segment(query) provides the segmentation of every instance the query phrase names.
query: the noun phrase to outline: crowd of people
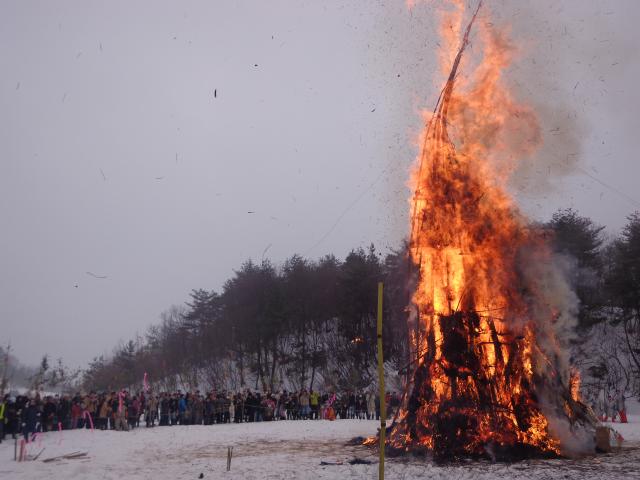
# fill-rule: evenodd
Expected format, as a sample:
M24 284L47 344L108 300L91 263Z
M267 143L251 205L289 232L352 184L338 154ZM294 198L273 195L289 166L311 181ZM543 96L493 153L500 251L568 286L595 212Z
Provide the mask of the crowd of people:
M88 394L60 395L4 396L0 403L0 443L8 434L15 438L22 434L27 441L38 432L84 428L104 430L111 429L125 431L143 426L147 427L181 425L210 425L214 424L290 420L380 419L380 397L372 391L364 392L349 391L339 394L304 390L296 392L261 393L248 390L236 393L211 391L207 393L193 392L142 392L134 393L124 390L108 392L92 392ZM400 396L395 392L387 392L385 399L388 415L400 405Z

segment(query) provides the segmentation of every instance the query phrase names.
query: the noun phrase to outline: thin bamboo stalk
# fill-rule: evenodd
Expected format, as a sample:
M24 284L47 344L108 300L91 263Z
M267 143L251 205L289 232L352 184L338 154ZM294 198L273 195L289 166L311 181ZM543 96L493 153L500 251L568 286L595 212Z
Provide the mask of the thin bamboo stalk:
M378 361L379 390L380 400L380 441L379 452L379 480L384 480L385 439L386 433L386 409L385 394L384 373L383 350L382 310L383 306L383 282L378 282L377 327L377 339Z

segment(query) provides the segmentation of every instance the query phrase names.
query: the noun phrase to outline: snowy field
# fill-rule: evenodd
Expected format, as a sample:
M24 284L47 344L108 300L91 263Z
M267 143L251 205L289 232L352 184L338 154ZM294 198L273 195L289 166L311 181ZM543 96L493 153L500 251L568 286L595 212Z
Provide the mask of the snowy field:
M19 463L13 461L13 442L9 440L0 444L0 479L86 479L90 480L187 479L224 479L377 479L377 457L375 451L359 445L345 445L355 436L368 436L376 433L377 421L338 420L336 421L286 421L228 425L140 428L130 432L76 430L45 434L30 446L29 455L45 449L39 460ZM386 478L393 479L427 478L432 479L600 479L640 478L640 415L630 415L630 423L626 425L613 424L625 438L625 445L620 452L577 460L531 461L509 465L475 462L446 466L435 466L418 459L387 459ZM40 460L77 451L88 451L87 458L44 463ZM234 446L231 472L226 471L227 446ZM348 461L357 457L374 463L349 465ZM340 465L321 465L321 462L344 463Z

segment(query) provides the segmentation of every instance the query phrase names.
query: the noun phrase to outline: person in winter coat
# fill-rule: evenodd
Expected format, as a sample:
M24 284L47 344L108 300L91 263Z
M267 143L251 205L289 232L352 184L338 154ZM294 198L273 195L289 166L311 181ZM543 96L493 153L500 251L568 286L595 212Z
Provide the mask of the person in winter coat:
M229 395L228 400L229 407L228 409L228 413L229 423L234 423L235 421L235 402L234 397L233 395Z
M366 401L365 396L361 393L357 395L356 400L356 418L361 419L365 419L366 415Z
M65 394L61 397L57 406L57 412L56 414L59 425L62 429L69 429L70 423L71 403L68 395Z
M159 426L165 426L169 425L170 417L170 399L168 398L166 393L162 393L160 399L160 417Z
M193 411L192 415L193 419L193 423L197 425L202 425L203 421L204 411L204 404L203 399L199 392L197 392L194 398L193 407Z
M228 394L225 392L223 392L222 397L222 405L223 413L222 411L223 417L223 423L229 423L230 415L229 408L230 410L230 402L231 404Z
M344 394L336 398L336 401L334 405L334 409L336 413L340 419L345 419L352 418L349 415L349 400L351 396L348 392L348 394ZM355 406L355 399L354 404Z
M23 433L22 422L23 414L28 398L23 396L17 396L14 401L9 404L8 410L5 411L5 415L8 420L8 425L11 432L13 440L14 439Z
M137 397L139 402L138 412L138 416L136 418L136 427L140 427L140 419L141 417L146 418L146 414L147 400L148 395L144 395L143 393L139 392Z
M619 415L620 423L626 423L628 422L626 413L626 409L624 393L623 391L616 391L616 409Z
M79 401L75 400L72 404L71 409L71 428L73 429L80 428L80 424L82 417L82 408Z
M203 409L204 425L212 425L214 422L214 400L212 397L213 394L210 391L206 396L203 403Z
M302 419L308 419L310 412L310 400L309 393L304 388L299 396L300 415Z
M109 427L108 422L109 417L111 412L110 409L111 398L108 394L107 396L103 398L98 410L98 421L96 427L102 430L106 430Z
M272 399L270 394L267 394L261 403L263 420L265 421L269 421L273 420L275 409L275 401Z
M288 397L287 408L287 419L292 420L290 419L297 420L299 417L300 410L299 405L299 400L297 395L295 392L291 392Z
M128 423L129 429L133 429L136 427L137 421L136 419L139 417L139 413L140 403L137 396L134 396L129 402L127 414L128 419Z
M178 422L181 426L185 424L185 416L187 409L187 402L184 395L180 395L180 397L178 401Z
M41 422L42 422L43 432L53 431L53 425L55 420L56 412L56 406L51 396L47 396L44 403Z
M319 417L319 394L311 389L311 391L309 395L309 400L311 412L311 418L316 419L320 418Z
M254 406L253 404L254 400L252 392L248 391L245 395L244 400L244 414L245 416L244 421L249 422L254 422Z
M239 393L234 396L235 413L235 417L234 419L235 423L239 423L244 422L245 408L244 398L242 394L243 393Z
M260 392L256 392L254 399L255 413L255 421L260 422L264 421L264 411L262 405L262 403L263 397Z
M219 393L213 392L212 395L212 401L213 423L217 424L222 423L222 411L223 407L221 398Z
M607 410L607 417L610 417L612 422L615 422L617 414L615 398L613 394L609 394L607 397L607 402L606 406Z
M280 418L282 420L287 420L289 400L289 395L287 391L285 389L280 395L279 404L280 404L279 408Z
M169 419L170 425L175 425L179 423L179 399L182 393L178 392L169 397Z
M31 435L35 433L40 422L41 414L39 406L36 401L27 400L26 404L22 411L22 420L23 434L26 442L28 443L31 439Z
M85 407L86 415L90 417L92 420L97 417L98 401L97 396L95 392L90 392L88 398L86 398L84 403ZM88 421L84 423L86 428L90 428L92 421Z
M367 418L370 420L375 420L376 418L376 406L375 402L376 396L373 390L369 390L366 396L367 410Z
M154 394L150 394L146 404L145 415L145 422L147 427L154 427L157 414L158 406L158 399Z
M325 411L324 418L333 421L336 419L336 414L334 410L338 408L337 403L338 403L337 399L336 394L332 392L330 396L329 394L325 403Z
M184 398L185 402L186 409L183 413L183 420L185 425L189 425L192 423L193 403L193 395L187 392Z
M330 396L326 393L325 393L320 396L319 401L319 418L322 419L326 419L326 412L327 404L329 397Z
M118 392L117 407L115 414L115 429L118 431L128 431L127 416L127 410L126 395L124 391Z
M357 401L356 394L353 392L348 392L347 403L347 411L346 418L351 419L355 418L356 414L356 399Z

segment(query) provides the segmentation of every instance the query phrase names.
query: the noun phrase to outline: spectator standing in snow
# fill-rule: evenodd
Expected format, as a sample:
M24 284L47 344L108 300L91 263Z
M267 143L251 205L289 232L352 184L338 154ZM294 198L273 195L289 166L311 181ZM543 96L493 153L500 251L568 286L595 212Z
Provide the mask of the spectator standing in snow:
M97 406L98 401L97 396L95 392L91 392L88 397L89 398L85 397L84 402L85 406L85 410L90 417L92 419L96 418ZM92 422L86 422L85 427L90 428Z
M109 426L108 421L110 414L110 405L111 397L108 395L104 397L104 398L100 404L98 411L98 415L97 419L98 419L96 427L102 430L106 430Z
M185 414L187 410L187 402L185 396L181 394L178 400L178 422L181 426L185 424Z
M366 419L366 399L364 394L361 393L357 395L356 402L356 414L358 419Z
M347 411L346 418L351 419L355 418L356 414L356 396L355 392L348 392L347 405Z
M614 395L610 393L607 397L606 408L606 417L610 418L612 422L616 422L615 421L617 415L616 406L616 400Z
M375 394L372 389L367 392L366 398L367 408L367 418L370 420L375 420L376 418L376 413Z
M311 413L313 419L318 419L319 417L319 395L316 391L311 390L309 397Z
M158 408L158 397L152 394L149 395L145 409L146 425L148 427L154 427Z
M617 392L616 405L616 409L619 415L620 419L620 423L627 423L626 409L625 402L624 392L620 391Z
M129 429L134 429L137 425L137 419L139 418L139 414L140 402L137 395L134 395L130 400L128 404L127 416Z
M75 398L72 402L71 411L71 428L80 428L81 421L82 415L82 408L79 401Z
M22 419L23 433L25 441L29 442L32 434L36 432L39 425L41 416L40 407L40 401L38 396L34 401L27 400L22 411L23 417Z
M127 416L127 408L125 402L125 395L122 391L118 393L117 406L115 416L115 429L118 431L128 431Z
M95 415L91 417L97 429L114 429L120 431L127 431L139 426L140 417L144 416L147 427L155 426L155 420L160 417L160 425L195 425L251 421L326 419L330 420L352 418L372 420L379 416L379 400L373 389L362 393L350 391L341 395L323 393L303 389L299 391L274 393L268 392L262 393L249 391L234 393L212 391L205 394L199 392L175 393L164 392L158 395L140 392L133 395L124 389L117 392L92 392L87 395L77 393L71 398L67 395L46 396L43 403L37 393L34 397L18 396L15 400L7 395L0 404L3 408L3 416L0 420L0 426L4 432L0 432L0 442L4 437L1 433L23 434L30 439L34 432L48 432L63 429L91 427L90 419L84 420L85 413L93 410ZM608 407L624 418L624 398L620 392L614 392ZM388 393L390 405L399 405L399 398L394 394ZM15 426L12 419L17 419Z
M64 429L68 429L69 427L71 408L71 403L69 395L63 395L59 400L56 410L56 414L58 426Z
M160 417L159 426L168 426L170 417L170 399L168 398L166 393L162 393L160 397L159 407L160 409Z
M309 395L305 389L303 389L299 396L300 414L301 418L306 419L309 417L310 411Z
M167 425L175 425L179 423L179 400L182 394L178 391L179 392L167 396L168 414L168 421Z
M53 430L53 425L56 412L56 406L51 396L47 396L43 407L42 416L42 428L45 432Z
M233 394L228 397L229 405L228 411L229 419L229 423L234 423L235 419L235 406Z

